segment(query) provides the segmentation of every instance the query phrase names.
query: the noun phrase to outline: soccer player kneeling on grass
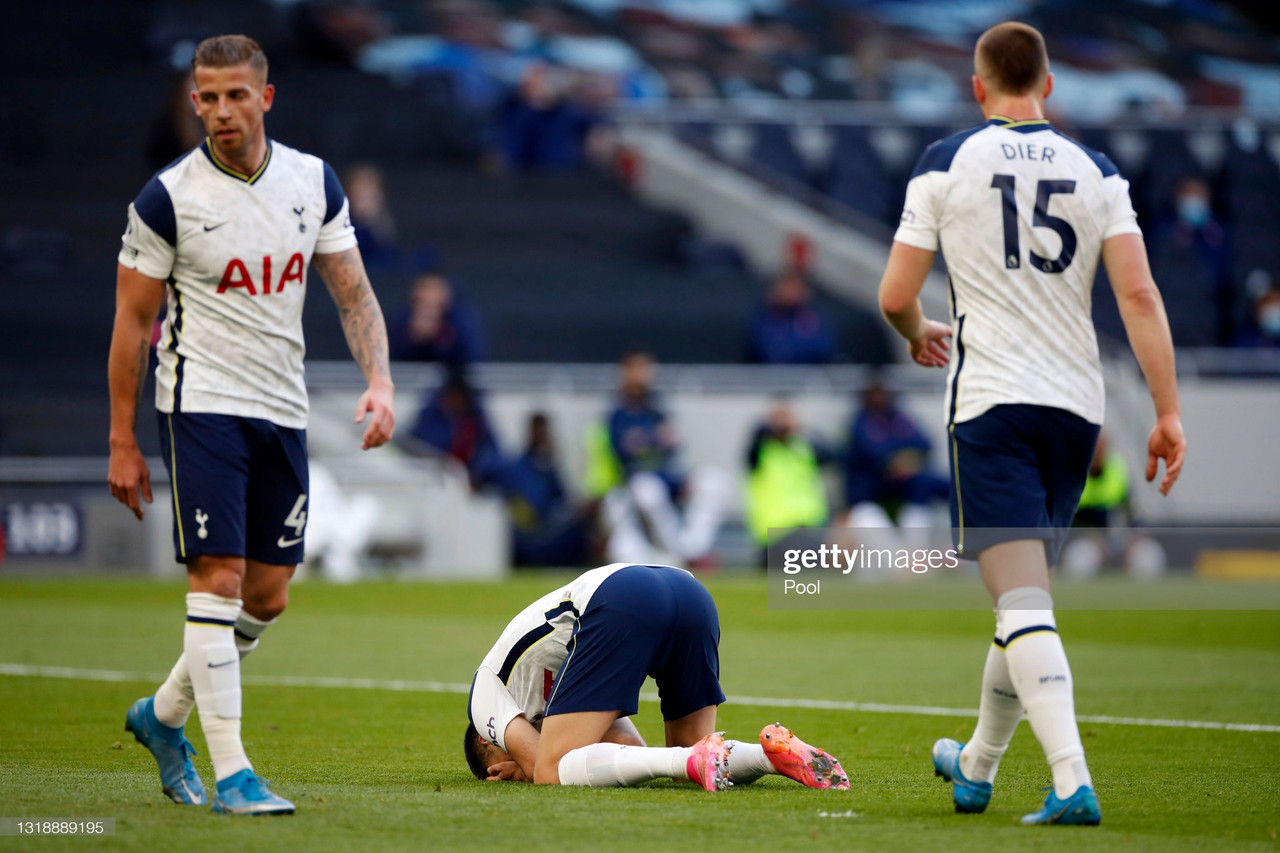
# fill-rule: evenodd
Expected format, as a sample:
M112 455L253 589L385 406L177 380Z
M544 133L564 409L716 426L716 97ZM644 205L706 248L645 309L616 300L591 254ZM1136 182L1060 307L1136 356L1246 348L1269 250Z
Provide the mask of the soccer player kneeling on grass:
M717 707L725 698L719 684L719 616L710 594L689 572L674 567L615 564L591 570L529 605L510 622L475 674L468 706L470 721L463 744L468 765L478 779L599 787L626 786L657 778L687 779L712 792L772 774L782 774L811 788L849 789L848 779L837 759L807 744L779 724L764 727L756 744L727 740L715 728ZM656 679L665 724L666 748L648 748L629 717L637 712L640 688L648 675Z
M1089 302L1097 261L1104 260L1129 337L1150 389L1158 419L1149 439L1148 481L1155 477L1159 458L1167 462L1161 492L1167 494L1180 473L1185 453L1170 332L1123 178L1108 159L1057 132L1044 117L1043 106L1053 82L1041 33L1023 24L1005 23L984 32L976 47L973 88L987 123L937 142L924 152L908 185L905 206L880 289L880 304L887 320L909 342L912 358L923 366L950 366L947 401L951 439L952 522L960 555L976 559L996 609L996 639L987 652L978 722L968 745L944 738L933 746L934 771L952 783L957 812L983 812L990 798L999 762L1024 710L1052 768L1054 787L1041 809L1022 818L1024 823L1097 824L1102 818L1075 719L1072 676L1055 621L1049 582L1084 487L1103 417L1105 394ZM918 297L939 248L946 254L954 327L925 319Z

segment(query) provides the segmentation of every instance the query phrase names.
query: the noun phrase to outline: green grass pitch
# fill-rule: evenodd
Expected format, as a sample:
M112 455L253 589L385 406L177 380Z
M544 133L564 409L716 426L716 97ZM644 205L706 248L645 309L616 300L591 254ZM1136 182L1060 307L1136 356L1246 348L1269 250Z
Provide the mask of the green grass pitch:
M732 737L753 738L763 724L780 720L841 758L853 781L850 792L810 791L778 777L713 795L681 783L657 782L635 789L567 789L475 782L460 757L465 695L450 692L263 684L273 679L331 677L463 684L510 615L565 577L542 573L495 585L370 583L347 587L296 583L291 607L246 665L244 739L256 769L299 806L294 817L233 819L166 801L149 755L123 731L124 711L156 683L0 675L0 817L115 817L118 834L105 839L0 838L0 850L122 849L155 850L785 850L1198 849L1275 850L1280 829L1280 732L1084 723L1080 725L1105 816L1099 828L1021 827L1017 818L1039 806L1049 777L1039 748L1025 722L1014 739L986 815L952 814L948 788L932 776L928 750L938 736L968 737L972 717L727 703L719 721ZM767 611L763 578L713 577L706 581L721 608L723 685L729 695L973 709L993 617L985 611L873 610L850 612ZM1276 611L1061 611L1059 621L1074 673L1079 714L1280 725L1280 614ZM22 581L0 579L0 664L165 673L180 647L183 588L177 584L130 580ZM650 743L662 742L656 703L646 701L636 721ZM1170 605L1201 600L1198 586L1162 586ZM189 728L207 786L213 778L195 716Z

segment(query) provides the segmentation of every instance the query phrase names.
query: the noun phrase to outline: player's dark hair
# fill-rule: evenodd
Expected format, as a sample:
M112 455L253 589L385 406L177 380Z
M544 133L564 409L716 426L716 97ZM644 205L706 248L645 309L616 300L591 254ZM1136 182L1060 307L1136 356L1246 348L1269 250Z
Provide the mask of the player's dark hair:
M1042 83L1048 73L1049 61L1044 39L1039 31L1028 25L1017 22L1006 22L989 28L978 40L975 52L975 65L977 73L1002 93L1010 95L1025 95Z
M264 52L256 41L245 35L233 34L207 38L197 46L192 62L192 73L199 67L212 68L225 68L247 64L266 79L268 68L268 62Z
M464 752L469 769L478 780L485 781L488 776L488 768L485 756L482 752L483 742L474 724L469 722L464 735Z

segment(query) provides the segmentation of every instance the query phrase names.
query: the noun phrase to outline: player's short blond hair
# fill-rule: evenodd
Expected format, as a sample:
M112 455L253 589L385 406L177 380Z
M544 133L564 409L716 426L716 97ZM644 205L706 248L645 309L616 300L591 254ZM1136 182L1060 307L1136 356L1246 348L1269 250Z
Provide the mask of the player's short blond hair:
M267 57L258 43L248 36L236 34L211 37L204 40L197 46L192 62L192 72L201 67L208 68L224 68L242 65L248 65L266 79L268 70Z
M983 33L977 43L975 51L975 69L978 76L1001 93L1009 95L1026 95L1042 84L1048 74L1049 60L1043 36L1034 27L1018 22L1006 22L992 27Z

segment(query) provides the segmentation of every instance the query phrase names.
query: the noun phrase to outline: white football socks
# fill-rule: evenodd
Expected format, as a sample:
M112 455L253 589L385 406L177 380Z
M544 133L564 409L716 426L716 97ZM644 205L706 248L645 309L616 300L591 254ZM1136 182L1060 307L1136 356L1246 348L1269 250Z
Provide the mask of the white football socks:
M1072 676L1056 626L1050 592L1034 587L1022 587L1006 592L997 603L999 623L1004 633L1005 657L1011 681L1052 769L1055 792L1059 798L1069 797L1080 785L1092 785L1075 717Z
M693 748L678 747L670 748L640 747L609 743L598 743L572 750L564 755L557 766L561 786L624 787L658 778L688 779L687 763Z
M598 743L570 751L559 761L558 770L561 785L602 787L627 786L657 778L689 779L687 763L692 751L690 747L659 748L630 746L608 743ZM760 744L726 740L725 744L730 748L726 766L735 785L748 784L765 775L777 775L776 771Z
M185 654L179 657L166 680L156 692L153 709L157 719L163 724L175 728L184 727L195 704L195 696ZM242 609L236 619L234 628L235 642L241 660L258 647L260 635L276 620L263 621L252 616Z
M154 712L160 723L175 728L184 727L195 704L195 697L188 669L185 653L179 657L165 681L156 692L153 707Z
M274 623L274 619L265 621L255 617L242 609L237 617L234 629L235 642L241 659L258 647L260 635Z
M1014 689L1007 665L1005 651L998 643L1003 643L998 617L996 639L989 647L983 674L978 720L973 734L962 750L960 758L960 768L965 778L975 782L994 782L1001 759L1009 744L1023 713L1022 705Z
M188 593L187 598L187 621L184 634L184 655L210 757L214 766L216 778L220 781L244 769L252 769L241 743L241 709L240 658L233 632L242 602L208 593Z
M725 739L725 745L730 749L726 762L726 767L734 786L749 784L766 775L778 775L778 771L769 760L761 744Z

